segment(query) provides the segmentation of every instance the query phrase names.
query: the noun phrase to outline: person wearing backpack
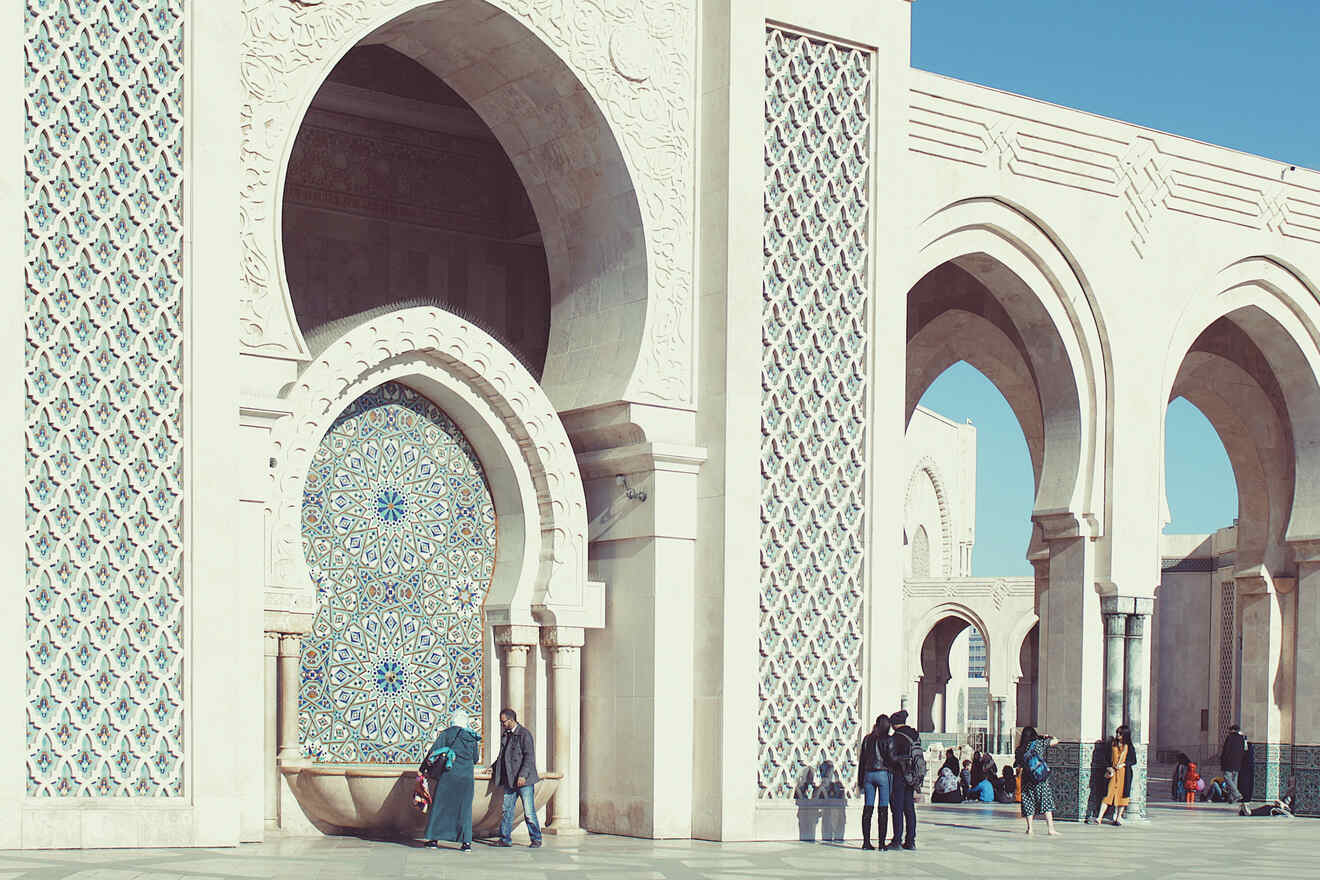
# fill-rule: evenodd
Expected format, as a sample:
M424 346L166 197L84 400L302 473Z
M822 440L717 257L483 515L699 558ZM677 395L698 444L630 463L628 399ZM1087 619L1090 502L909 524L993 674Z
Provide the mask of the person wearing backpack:
M1049 836L1060 835L1054 826L1053 815L1055 805L1049 777L1050 769L1045 760L1046 748L1058 743L1057 738L1039 735L1033 726L1023 727L1015 758L1016 765L1022 768L1021 812L1026 822L1026 834L1033 835L1033 817L1042 813L1046 816Z
M907 710L900 710L890 715L893 731L891 767L892 779L890 806L893 818L894 837L885 849L896 849L915 850L916 823L915 794L922 786L926 771L925 761L918 732L906 723L908 716Z
M858 786L862 791L864 798L862 817L864 851L877 849L871 841L871 818L875 814L879 833L877 839L880 849L884 848L888 822L891 787L892 742L890 718L884 714L877 716L872 730L863 738L858 758Z

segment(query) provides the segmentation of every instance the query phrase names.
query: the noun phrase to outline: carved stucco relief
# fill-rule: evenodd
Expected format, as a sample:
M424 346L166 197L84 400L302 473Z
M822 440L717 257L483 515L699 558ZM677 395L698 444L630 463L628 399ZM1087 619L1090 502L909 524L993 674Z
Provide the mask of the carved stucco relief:
M531 600L532 610L555 616L558 608L573 612L585 608L587 572L586 504L576 458L556 411L533 377L505 348L478 327L439 309L418 306L371 318L344 334L307 367L288 395L293 416L280 422L273 433L275 486L268 514L271 520L270 557L266 609L305 612L314 611L316 598L303 551L301 518L306 474L325 431L344 408L365 392L385 381L441 371L472 389L492 410L501 423L493 428L514 438L540 508L522 512L539 521L541 547Z
M692 197L694 110L694 30L691 0L492 0L492 5L509 13L546 43L577 76L611 125L635 185L645 224L649 287L646 334L628 395L636 399L690 405L693 396ZM282 165L307 102L334 59L372 29L422 4L414 0L244 0L241 215L242 282L240 342L244 350L304 359L308 356L284 287L277 242Z

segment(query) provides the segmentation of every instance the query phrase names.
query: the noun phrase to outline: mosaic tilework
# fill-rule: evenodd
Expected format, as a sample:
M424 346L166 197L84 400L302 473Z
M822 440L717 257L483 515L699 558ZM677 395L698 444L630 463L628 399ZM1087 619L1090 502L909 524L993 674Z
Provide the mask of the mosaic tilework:
M1295 810L1299 815L1320 816L1320 746L1308 745L1293 745L1292 750L1292 761L1291 768L1295 791Z
M496 516L479 459L458 427L439 408L404 385L390 381L359 397L331 426L317 450L306 482L302 520L304 551L319 600L311 633L303 640L299 702L300 739L310 756L327 762L414 763L457 707L469 710L475 730L482 730L483 604L495 568Z
M854 744L860 717L864 559L868 374L868 256L871 57L864 51L771 28L766 33L762 410L759 737L758 796L784 799L827 761L844 780L855 776Z
M182 305L183 17L181 0L27 0L25 7L26 398L27 794L36 797L168 797L183 795L182 370Z
M1254 770L1253 789L1249 799L1260 801L1277 799L1286 789L1293 769L1293 748L1291 744L1265 743L1252 743L1254 755Z
M1059 819L1081 820L1090 812L1095 813L1092 780L1097 772L1103 773L1103 768L1108 762L1108 757L1093 743L1083 743L1072 741L1062 741L1048 749L1046 759L1051 769L1049 780L1052 787L1056 806L1055 817Z

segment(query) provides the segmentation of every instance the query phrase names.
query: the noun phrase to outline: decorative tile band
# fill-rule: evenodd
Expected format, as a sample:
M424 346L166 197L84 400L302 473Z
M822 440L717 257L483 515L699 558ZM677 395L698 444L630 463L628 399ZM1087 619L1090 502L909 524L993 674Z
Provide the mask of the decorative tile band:
M458 708L467 710L478 733L482 728L484 601L495 569L496 515L480 461L460 429L436 406L403 384L388 382L359 397L332 425L317 449L306 481L302 520L304 549L319 601L311 632L302 645L299 702L300 739L308 755L323 762L413 763Z
M183 16L181 0L27 0L25 7L26 390L27 794L33 797L176 797L184 794L182 516L182 314Z
M869 321L870 113L871 56L868 52L771 27L766 31L762 330L761 542L758 796L786 799L809 788L815 793L855 776L855 746L860 717L866 518Z

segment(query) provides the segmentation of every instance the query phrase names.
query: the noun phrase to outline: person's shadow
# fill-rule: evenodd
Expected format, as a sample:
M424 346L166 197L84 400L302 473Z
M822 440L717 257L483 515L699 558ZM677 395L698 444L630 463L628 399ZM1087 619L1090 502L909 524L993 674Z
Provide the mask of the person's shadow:
M798 808L799 840L806 842L841 842L845 839L847 800L846 790L831 761L824 761L816 768L807 767L795 789L794 796Z

